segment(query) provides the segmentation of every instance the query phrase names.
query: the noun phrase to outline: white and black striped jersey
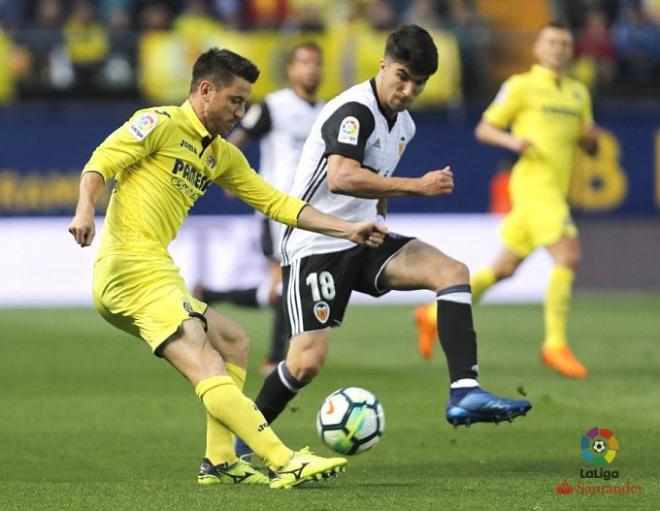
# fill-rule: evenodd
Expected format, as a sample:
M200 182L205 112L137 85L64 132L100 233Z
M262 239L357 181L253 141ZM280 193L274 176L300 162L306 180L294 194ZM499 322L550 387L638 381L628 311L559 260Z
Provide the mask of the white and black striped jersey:
M330 155L337 154L356 160L364 167L384 177L392 175L406 146L414 136L415 130L414 122L407 111L400 112L392 121L386 117L377 98L375 81L373 79L352 87L329 102L320 113L306 141L294 178L293 186L289 193L304 200L320 211L334 215L349 221L359 221L376 220L378 199L359 198L330 192L327 183L327 160ZM287 228L282 241L282 262L285 266L297 259L308 255L333 252L347 249L356 245L352 242L298 229Z
M240 127L245 130L251 139L259 140L260 156L259 174L277 189L287 192L290 190L304 144L314 122L324 106L322 102L310 103L296 95L292 89L286 88L266 95L263 103L257 103L252 106L241 121Z

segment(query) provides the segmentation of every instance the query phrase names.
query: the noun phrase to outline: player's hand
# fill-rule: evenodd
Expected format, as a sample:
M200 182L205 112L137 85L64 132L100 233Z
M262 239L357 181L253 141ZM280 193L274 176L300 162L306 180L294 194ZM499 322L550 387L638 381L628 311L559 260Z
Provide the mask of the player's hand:
M372 222L351 223L351 229L347 238L357 244L362 246L366 246L370 248L378 248L383 242L388 230L386 226Z
M512 143L511 150L519 154L524 155L528 149L533 146L532 142L526 139L520 138L514 138Z
M439 195L452 194L454 187L454 183L453 174L449 166L445 168L428 172L419 178L420 182L419 195L426 197L431 197Z
M77 212L68 228L68 230L73 236L77 244L83 247L91 245L95 235L95 230L94 213L83 213Z

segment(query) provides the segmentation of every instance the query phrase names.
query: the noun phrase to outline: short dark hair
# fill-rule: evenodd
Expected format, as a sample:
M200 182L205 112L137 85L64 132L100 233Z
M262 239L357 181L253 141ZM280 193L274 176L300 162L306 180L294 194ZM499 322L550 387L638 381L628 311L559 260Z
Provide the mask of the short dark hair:
M435 73L438 67L438 54L436 46L430 34L424 29L418 25L411 24L400 26L397 30L389 34L385 49L385 56L407 66L413 74L424 76L429 76Z
M211 48L199 56L195 62L193 67L191 85L191 92L195 91L202 80L207 79L213 79L219 86L223 87L231 83L236 75L251 83L255 83L260 73L256 65L248 59L227 49Z
M288 67L295 59L296 55L299 50L304 49L310 50L315 52L322 56L323 52L320 46L316 43L312 41L307 41L295 45L288 51L285 57L285 63Z
M564 22L559 20L553 20L544 25L541 29L542 30L548 28L552 28L569 31L570 29L568 25Z

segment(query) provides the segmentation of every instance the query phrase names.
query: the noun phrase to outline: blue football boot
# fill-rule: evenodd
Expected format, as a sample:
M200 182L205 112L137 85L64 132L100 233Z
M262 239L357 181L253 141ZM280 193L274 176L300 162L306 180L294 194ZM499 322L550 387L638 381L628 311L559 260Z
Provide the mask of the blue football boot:
M510 422L516 417L525 415L533 406L526 400L515 400L505 399L488 392L477 387L450 389L450 400L446 410L446 417L448 422L455 426L463 425L468 426L473 423L482 422L498 423L505 420Z
M234 448L236 453L238 457L250 463L252 458L253 453L252 449L240 438L236 436L234 443Z

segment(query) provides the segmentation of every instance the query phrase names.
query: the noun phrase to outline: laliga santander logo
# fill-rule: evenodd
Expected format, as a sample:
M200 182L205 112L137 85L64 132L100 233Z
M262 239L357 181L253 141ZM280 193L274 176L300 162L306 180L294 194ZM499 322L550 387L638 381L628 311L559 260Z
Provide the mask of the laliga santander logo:
M595 466L601 466L612 463L619 449L619 445L617 440L612 431L604 428L593 427L581 437L581 450L583 458Z
M564 479L563 483L555 488L555 491L560 494L565 495L571 494L574 490L574 488L568 484L569 483L565 480Z

